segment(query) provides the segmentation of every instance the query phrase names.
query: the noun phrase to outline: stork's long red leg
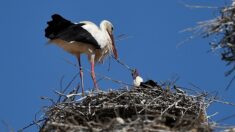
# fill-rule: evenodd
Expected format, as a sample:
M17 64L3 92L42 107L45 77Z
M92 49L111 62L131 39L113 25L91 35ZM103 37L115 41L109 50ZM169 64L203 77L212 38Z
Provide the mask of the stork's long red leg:
M78 61L79 65L80 77L82 90L82 96L86 95L84 93L84 83L83 74L83 70L81 65L81 61L80 56L81 55L77 56Z
M97 91L99 90L97 83L95 74L94 70L95 62L95 55L91 55L90 61L91 65L91 76L94 83L94 86Z

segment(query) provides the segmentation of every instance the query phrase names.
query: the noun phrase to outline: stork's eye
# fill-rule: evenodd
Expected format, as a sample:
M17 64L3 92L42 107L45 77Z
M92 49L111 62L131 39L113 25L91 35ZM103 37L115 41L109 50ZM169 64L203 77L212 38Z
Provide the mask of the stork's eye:
M112 32L114 30L112 26L111 28Z

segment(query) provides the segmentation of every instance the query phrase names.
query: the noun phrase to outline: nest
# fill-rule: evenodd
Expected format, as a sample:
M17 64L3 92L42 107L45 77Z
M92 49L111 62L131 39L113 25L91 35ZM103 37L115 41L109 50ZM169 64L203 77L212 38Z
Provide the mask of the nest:
M226 62L228 63L226 64L232 66L232 68L224 74L229 75L235 70L235 1L232 1L234 2L230 5L226 7L221 8L219 14L219 16L213 19L197 23L199 25L194 28L186 29L192 31L197 34L198 32L202 34L199 34L206 38L209 37L214 36L213 41L210 42L210 43L212 50L213 51L217 50L219 51L221 55L221 59Z
M212 131L207 120L206 113L207 104L203 95L193 96L188 95L183 91L174 86L175 90L171 90L165 87L157 85L154 86L146 85L139 87L135 87L118 90L105 92L91 93L84 97L81 97L76 94L71 94L74 96L68 96L62 101L51 106L46 109L45 120L40 130L41 132L54 131L130 131L181 131Z

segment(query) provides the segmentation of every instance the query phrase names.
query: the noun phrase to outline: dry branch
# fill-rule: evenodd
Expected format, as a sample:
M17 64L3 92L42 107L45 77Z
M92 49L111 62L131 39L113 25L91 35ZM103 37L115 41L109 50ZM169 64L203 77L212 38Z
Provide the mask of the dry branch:
M226 62L228 66L229 64L232 68L224 74L227 75L225 76L232 74L235 69L235 3L234 1L231 5L220 8L219 16L213 19L201 22L198 22L198 26L197 26L193 28L186 29L185 31L192 31L194 35L195 34L198 34L206 38L209 37L213 37L213 39L210 43L212 52L213 51L218 51L221 55L221 59Z

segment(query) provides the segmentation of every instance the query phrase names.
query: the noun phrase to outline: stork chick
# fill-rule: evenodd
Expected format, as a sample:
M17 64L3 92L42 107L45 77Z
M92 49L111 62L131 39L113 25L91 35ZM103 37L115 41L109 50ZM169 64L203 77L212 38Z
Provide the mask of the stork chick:
M137 70L138 69L134 69L132 72L133 81L133 85L137 87L139 87L143 81L143 79L139 74Z

